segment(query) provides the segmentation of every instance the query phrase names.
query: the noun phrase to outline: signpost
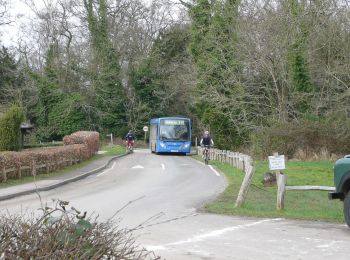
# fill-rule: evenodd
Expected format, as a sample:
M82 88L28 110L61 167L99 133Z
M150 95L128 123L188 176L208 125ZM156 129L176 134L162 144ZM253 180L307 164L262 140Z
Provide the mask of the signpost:
M268 157L269 161L269 167L271 171L275 171L276 173L276 179L278 187L277 194L277 203L276 207L278 210L284 208L284 200L286 188L287 176L280 172L280 170L282 170L286 169L285 164L285 156L283 155L278 155L278 153L274 153L274 155Z
M144 142L146 145L146 139L147 133L149 129L148 130L148 126L144 126L143 129L144 133L145 133L144 138Z
M269 161L269 168L271 171L275 171L284 170L286 168L285 165L285 157L284 155L280 155L276 154L278 155L270 156L268 157Z

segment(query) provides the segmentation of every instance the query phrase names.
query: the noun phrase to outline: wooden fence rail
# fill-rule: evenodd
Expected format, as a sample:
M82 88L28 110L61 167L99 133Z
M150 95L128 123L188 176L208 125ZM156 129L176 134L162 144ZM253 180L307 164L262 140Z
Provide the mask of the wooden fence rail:
M302 190L307 191L308 189L308 191L312 190L329 191L335 191L335 187L327 186L286 186L286 190L288 191L289 190L291 191L296 190L300 190L298 191Z
M209 160L216 160L230 165L241 170L246 174L243 181L236 201L235 206L238 207L242 206L244 203L255 172L255 167L252 165L253 161L251 156L237 152L234 152L225 150L213 149L215 148L209 150ZM203 154L203 148L199 146L197 149L199 155Z
M253 161L251 157L247 155L241 153L223 150L215 149L209 149L209 156L210 160L216 160L230 165L243 171L245 174L235 205L237 208L244 204L250 186L255 173L255 169L253 165ZM334 191L336 187L320 186L287 186L287 176L281 174L277 175L277 201L276 209L283 209L285 196L286 191L301 190L315 190ZM204 147L197 147L198 155L202 155Z

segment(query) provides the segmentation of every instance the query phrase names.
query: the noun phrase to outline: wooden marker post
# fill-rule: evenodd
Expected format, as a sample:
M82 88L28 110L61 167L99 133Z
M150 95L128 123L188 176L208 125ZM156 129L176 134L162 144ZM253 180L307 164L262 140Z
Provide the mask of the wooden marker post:
M288 177L283 174L280 174L277 184L278 184L277 197L277 203L276 208L279 210L284 209L284 201L286 189L287 178Z
M280 171L285 169L285 156L283 155L279 155L278 153L274 153L273 156L268 156L269 162L269 168L270 170L275 172L276 174L276 179L278 187L277 194L277 202L276 206L277 210L284 209L284 200L286 188L287 178L282 172Z

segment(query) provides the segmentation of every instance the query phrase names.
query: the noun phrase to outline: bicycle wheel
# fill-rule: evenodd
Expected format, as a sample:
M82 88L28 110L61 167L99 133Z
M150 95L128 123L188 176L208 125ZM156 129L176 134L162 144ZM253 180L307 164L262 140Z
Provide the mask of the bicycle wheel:
M206 151L205 154L205 164L208 165L209 158L208 157L208 151Z

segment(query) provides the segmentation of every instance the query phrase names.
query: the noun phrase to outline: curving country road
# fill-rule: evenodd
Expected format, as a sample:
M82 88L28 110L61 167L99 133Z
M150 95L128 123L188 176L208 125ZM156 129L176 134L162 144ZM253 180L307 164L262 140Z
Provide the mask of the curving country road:
M50 203L53 198L70 201L76 208L99 214L100 219L108 219L129 202L134 201L119 213L117 217L121 218L121 224L132 228L143 223L146 227L137 231L138 242L147 248L168 259L264 259L268 260L277 259L327 259L332 258L340 260L350 258L350 230L344 225L340 225L317 222L291 221L283 219L260 219L220 216L201 213L197 210L207 201L213 199L225 188L226 182L225 177L213 169L186 156L162 156L152 154L145 150L136 150L134 154L116 160L109 169L77 182L40 194L42 202ZM0 210L7 210L13 212L36 209L41 205L37 195L33 194L6 201L0 202Z

